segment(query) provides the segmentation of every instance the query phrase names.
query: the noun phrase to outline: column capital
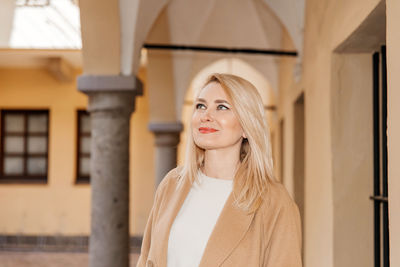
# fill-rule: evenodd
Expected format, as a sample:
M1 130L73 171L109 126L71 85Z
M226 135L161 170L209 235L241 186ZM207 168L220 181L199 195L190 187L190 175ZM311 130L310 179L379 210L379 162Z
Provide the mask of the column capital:
M150 122L148 125L148 129L154 133L156 134L159 133L180 133L183 129L183 123L177 121L175 122Z
M134 76L108 75L82 75L77 78L78 86L78 90L88 95L89 97L89 102L88 111L91 113L102 113L107 112L116 116L121 115L125 116L131 114L135 108L135 97L138 95L142 95L143 91L142 82Z
M180 122L150 122L148 126L148 129L154 133L156 138L155 142L156 146L170 146L172 147L178 145L180 137L180 133L183 129L183 124Z
M111 75L88 75L84 74L77 77L78 90L86 94L102 92L125 92L132 93L135 95L143 95L143 85L141 81L137 77L133 76Z

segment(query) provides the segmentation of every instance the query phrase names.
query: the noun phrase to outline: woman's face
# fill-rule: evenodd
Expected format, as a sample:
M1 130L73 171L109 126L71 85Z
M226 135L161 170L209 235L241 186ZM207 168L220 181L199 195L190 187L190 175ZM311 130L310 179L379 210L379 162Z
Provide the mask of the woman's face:
M243 130L232 108L232 104L220 84L215 82L212 82L203 88L195 102L195 110L192 117L192 132L194 141L196 145L203 149L209 150L220 149L231 147L238 145L240 146L244 135Z

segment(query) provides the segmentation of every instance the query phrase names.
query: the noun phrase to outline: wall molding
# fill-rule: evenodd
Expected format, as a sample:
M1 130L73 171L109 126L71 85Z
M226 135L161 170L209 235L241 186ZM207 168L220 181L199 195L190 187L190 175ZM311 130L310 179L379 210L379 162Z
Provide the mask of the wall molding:
M74 236L52 235L0 235L0 251L34 251L57 252L88 252L89 236ZM131 236L130 241L130 248L131 252L140 252L141 245L142 241L142 236Z

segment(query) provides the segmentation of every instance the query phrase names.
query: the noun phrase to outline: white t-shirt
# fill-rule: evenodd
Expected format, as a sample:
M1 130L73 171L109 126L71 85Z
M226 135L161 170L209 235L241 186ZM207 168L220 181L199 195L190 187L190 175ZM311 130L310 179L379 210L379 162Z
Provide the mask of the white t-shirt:
M167 267L198 267L208 240L212 232L226 201L232 190L233 180L226 180L209 177L198 171L200 184L194 183L173 223L170 232L168 244Z

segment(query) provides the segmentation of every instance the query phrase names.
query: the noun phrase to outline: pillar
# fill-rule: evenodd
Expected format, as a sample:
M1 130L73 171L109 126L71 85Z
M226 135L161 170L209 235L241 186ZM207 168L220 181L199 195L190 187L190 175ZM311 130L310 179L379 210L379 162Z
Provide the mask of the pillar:
M91 117L91 134L92 134L90 171L91 175L91 230L89 248L89 267L111 267L115 266L128 267L129 263L130 238L129 233L129 140L130 118L135 106L135 96L141 93L141 84L134 76L95 76L83 75L78 78L78 89L88 95L89 99L88 111Z
M183 124L180 122L153 122L148 125L149 130L153 132L155 136L155 146L156 150L155 155L156 180L155 182L156 188L163 178L172 168L176 167L177 161L177 147L179 143L180 139L180 133L183 129Z

